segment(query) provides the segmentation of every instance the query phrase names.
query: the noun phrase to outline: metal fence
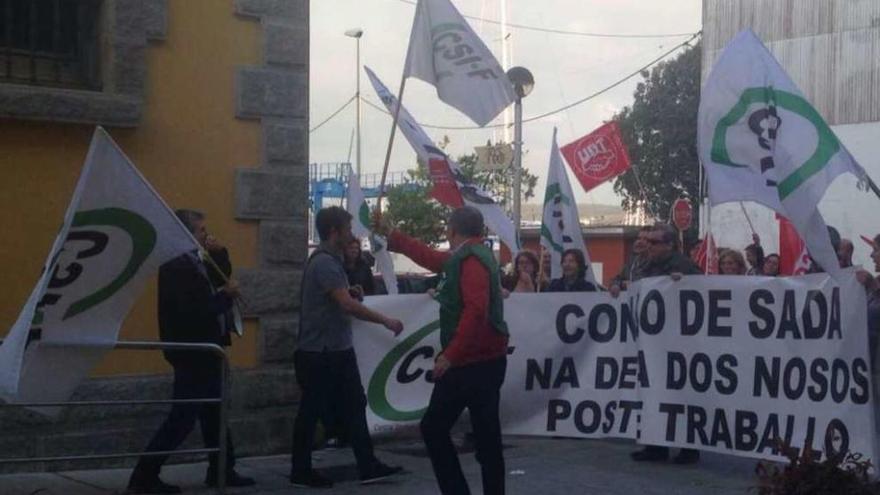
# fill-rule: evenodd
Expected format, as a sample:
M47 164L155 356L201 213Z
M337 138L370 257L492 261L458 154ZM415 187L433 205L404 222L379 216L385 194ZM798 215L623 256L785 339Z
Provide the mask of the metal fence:
M15 403L1 403L0 407L21 407L110 406L165 404L218 404L220 409L220 426L218 448L195 449L155 452L145 452L141 451L116 453L44 457L0 458L0 464L30 463L58 461L73 461L150 456L198 454L217 453L217 493L221 494L225 493L227 452L228 396L228 386L229 364L228 357L223 348L216 344L200 343L138 342L116 342L112 349L121 350L158 350L211 352L221 359L221 392L219 397L213 398L187 399L127 400L114 400ZM79 348L101 348L105 346L92 344L40 342L40 346L47 346Z

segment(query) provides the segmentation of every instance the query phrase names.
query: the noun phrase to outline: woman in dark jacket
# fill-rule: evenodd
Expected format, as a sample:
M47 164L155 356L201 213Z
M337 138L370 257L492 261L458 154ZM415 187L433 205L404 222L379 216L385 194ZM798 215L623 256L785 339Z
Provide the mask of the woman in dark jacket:
M583 254L580 250L574 249L568 249L563 253L561 265L562 265L563 276L550 282L547 292L590 292L597 291L598 287L585 279L587 271L586 262Z
M368 258L362 253L360 240L355 238L346 248L344 254L344 266L348 279L349 284L352 290L358 293L360 300L364 296L375 295L375 283L372 271L373 260Z

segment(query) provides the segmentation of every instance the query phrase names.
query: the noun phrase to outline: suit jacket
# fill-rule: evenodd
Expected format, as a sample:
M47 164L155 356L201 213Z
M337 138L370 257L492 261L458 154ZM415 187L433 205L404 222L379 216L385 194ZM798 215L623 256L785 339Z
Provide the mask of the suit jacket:
M160 339L165 342L210 343L226 346L230 344L229 334L231 327L227 325L224 333L223 322L226 318L226 313L231 310L233 301L225 292L216 290L214 284L210 279L212 267L208 264L203 271L196 260L189 254L185 254L162 265L159 270L158 291L158 315ZM212 354L201 351L165 351L165 359L174 366L189 365L199 367L206 366L217 367L217 359ZM232 271L228 256L224 249L222 253L216 252L211 254L221 269ZM222 278L214 274L217 280L222 283Z

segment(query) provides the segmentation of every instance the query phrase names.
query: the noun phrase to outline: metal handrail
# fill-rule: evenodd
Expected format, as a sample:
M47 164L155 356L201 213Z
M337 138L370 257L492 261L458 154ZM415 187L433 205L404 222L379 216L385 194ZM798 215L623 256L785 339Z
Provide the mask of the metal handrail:
M77 401L30 403L0 403L0 407L41 407L88 406L167 404L219 404L220 411L218 448L181 450L157 452L130 452L107 454L92 454L88 455L20 458L0 458L0 464L4 464L107 459L148 456L217 453L217 493L224 495L226 482L228 414L228 386L229 364L228 356L222 347L216 344L137 341L120 341L113 344L112 349L136 350L190 351L211 352L221 359L221 368L220 396L216 398L194 399L127 400L115 401ZM38 345L50 347L101 348L112 347L105 344L70 342L53 342L41 341Z

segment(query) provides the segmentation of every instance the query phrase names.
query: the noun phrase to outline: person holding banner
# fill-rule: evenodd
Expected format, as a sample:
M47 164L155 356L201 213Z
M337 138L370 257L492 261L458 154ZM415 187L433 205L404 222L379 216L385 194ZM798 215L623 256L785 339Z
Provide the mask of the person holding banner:
M297 338L297 350L294 356L296 379L302 391L302 396L294 425L290 481L296 487L329 488L333 483L313 469L311 455L317 421L331 408L337 409L344 420L349 441L356 458L362 484L373 483L401 472L402 468L383 464L375 456L366 420L366 399L352 343L351 317L382 325L396 336L402 332L403 326L400 321L371 310L359 302L352 294L343 263L344 251L352 242L352 216L343 208L335 206L321 209L314 219L321 243L308 259L302 278L300 328Z
M628 284L641 277L641 272L648 262L647 251L648 245L647 238L652 229L650 226L645 226L640 229L634 242L632 248L633 257L624 267L618 275L612 280L610 290L616 286L616 291L626 290Z
M719 274L724 275L745 275L747 271L746 262L742 255L738 251L731 249L720 250L719 259Z
M684 275L701 275L701 270L691 259L680 252L677 245L678 236L674 228L667 224L656 224L645 239L647 246L647 262L644 269L639 272L640 278L644 278L667 275L678 281ZM639 462L646 461L652 462L665 461L669 455L669 448L647 444L642 450L631 453L632 459ZM679 453L672 461L677 464L689 464L696 463L699 459L699 451L692 449L681 449ZM616 298L620 291L619 286L612 286L609 292Z
M586 262L583 252L579 249L568 249L563 252L561 263L563 276L550 282L547 292L594 292L598 290L594 284L586 280L586 275L587 271Z
M207 234L204 215L199 211L182 209L175 212L178 217L224 273L217 273L214 266L208 267L195 249L160 266L158 285L158 312L160 339L164 342L187 342L208 343L229 346L232 321L230 312L239 291L237 282L228 278L231 270L228 254L221 244ZM199 421L206 448L217 448L219 441L220 415L217 404L174 404L168 416L146 448L146 453L172 451L179 447ZM165 351L164 356L174 369L173 399L218 398L221 393L222 367L218 357L203 352L189 351ZM180 493L180 488L163 482L158 476L169 455L147 455L140 458L131 475L127 493ZM227 434L226 485L232 487L250 486L255 484L253 479L239 475L234 469L234 456L231 435ZM205 480L206 485L213 486L217 483L217 453L209 454L209 465Z
M537 256L532 252L528 250L522 250L515 256L513 273L508 276L502 278L502 287L507 293L516 292L539 292L546 289L546 285L539 280L539 262Z
M780 275L779 271L780 265L780 258L778 253L772 253L765 256L763 268L763 275L765 276L776 277Z
M503 300L498 266L492 253L482 242L484 228L483 217L477 208L466 206L454 210L447 221L447 237L451 250L447 252L436 251L396 230L392 231L377 216L377 229L389 233L389 249L404 254L426 269L443 274L444 278L436 293L440 308L441 353L437 356L432 374L435 383L428 407L421 421L421 430L441 493L445 495L468 495L470 491L450 435L451 429L465 408L469 410L474 435L477 461L481 464L483 493L487 495L497 495L505 493L505 467L502 448L499 412L500 390L503 383L507 364L508 332L503 316Z

